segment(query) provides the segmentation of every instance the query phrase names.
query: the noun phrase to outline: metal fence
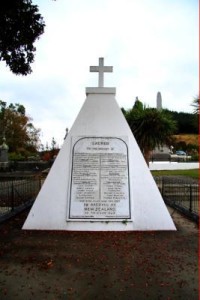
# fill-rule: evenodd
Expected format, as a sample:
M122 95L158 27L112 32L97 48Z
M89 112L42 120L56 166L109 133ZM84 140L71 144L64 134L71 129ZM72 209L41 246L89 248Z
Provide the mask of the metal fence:
M31 205L35 199L41 187L42 182L41 178L37 178L32 178L17 180L9 180L0 182L0 221L3 221L23 210L25 208Z
M193 179L189 178L183 178L167 176L160 177L154 177L155 180L165 202L172 207L173 207L180 211L197 222L198 222L199 218L199 189L198 180Z
M161 176L157 177L154 177L156 183L160 191L165 202L169 205L182 212L197 222L198 222L199 218L199 207L198 203L199 197L199 190L198 181L196 180L180 178L176 176ZM31 178L18 180L8 180L0 182L0 222L16 214L32 204L41 188L44 179L39 177L35 177Z

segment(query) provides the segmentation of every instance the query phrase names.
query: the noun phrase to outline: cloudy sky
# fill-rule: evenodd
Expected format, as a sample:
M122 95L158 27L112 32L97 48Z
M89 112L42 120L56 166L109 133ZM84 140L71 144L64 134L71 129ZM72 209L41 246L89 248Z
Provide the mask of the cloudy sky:
M97 86L98 74L89 72L89 65L98 65L98 57L104 57L105 65L113 66L113 73L105 73L105 86L117 87L116 99L120 107L129 108L133 106L136 96L149 107L156 107L156 95L159 90L162 95L163 107L172 110L188 112L192 112L191 102L198 93L198 0L72 0L33 0L33 4L37 4L46 24L45 32L36 43L37 50L34 64L32 65L33 73L27 76L15 76L3 62L0 63L0 99L9 103L19 103L24 105L28 115L32 117L34 126L41 129L41 140L44 145L50 144L53 136L58 145L62 145L66 127L70 129L85 99L85 87Z

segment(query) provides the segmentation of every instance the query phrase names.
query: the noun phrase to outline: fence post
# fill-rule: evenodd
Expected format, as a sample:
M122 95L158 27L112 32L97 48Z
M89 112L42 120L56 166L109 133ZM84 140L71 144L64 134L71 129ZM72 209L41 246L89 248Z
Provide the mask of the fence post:
M189 192L189 198L190 202L189 209L191 213L192 211L192 186L190 183Z
M11 209L13 212L14 208L14 183L12 179L11 192Z

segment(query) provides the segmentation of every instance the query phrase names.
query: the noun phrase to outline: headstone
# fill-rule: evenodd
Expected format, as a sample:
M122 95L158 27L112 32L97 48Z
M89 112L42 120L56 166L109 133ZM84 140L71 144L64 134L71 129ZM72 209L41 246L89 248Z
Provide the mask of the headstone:
M8 161L8 152L9 148L7 144L6 145L6 140L7 139L3 138L3 142L1 146L0 144L0 162L5 163L9 162Z
M86 88L86 100L65 140L63 145L25 222L23 229L93 231L167 230L176 230L173 222L170 216L159 191L133 135L115 99L116 88L104 87L103 75L105 71L111 71L110 67L104 67L103 59L99 59L99 66L94 69L99 72L99 83L97 88L92 87Z

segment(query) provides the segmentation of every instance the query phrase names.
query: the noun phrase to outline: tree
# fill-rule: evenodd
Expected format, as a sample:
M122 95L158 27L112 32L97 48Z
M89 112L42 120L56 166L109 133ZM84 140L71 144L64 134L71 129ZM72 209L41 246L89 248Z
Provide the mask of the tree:
M187 133L190 134L198 134L198 120L197 115L192 113L180 112L172 111L167 109L163 109L164 112L171 116L171 118L175 120L177 123L177 134Z
M135 110L136 111L140 112L144 110L145 108L145 107L142 102L138 99L138 98L137 96L133 107Z
M165 144L170 144L172 134L173 134L176 128L176 124L174 120L166 113L158 110L154 108L147 108L137 99L132 109L126 111L125 116L130 127L143 154L146 161L148 165L150 160L151 152L155 147L163 146Z
M54 161L54 160L57 155L59 151L59 147L58 147L54 137L52 137L51 146L51 147L48 146L48 142L46 145L46 149L43 148L40 153L42 160L47 161L52 161L50 162Z
M32 0L4 0L1 2L0 17L0 60L5 61L7 66L9 66L11 71L17 75L26 75L32 72L30 65L34 60L34 53L36 49L33 44L39 37L44 31L45 24L42 17L38 11L38 6L32 4Z
M194 114L199 114L199 108L200 102L199 101L199 97L198 97L194 98L194 99L191 105L194 107Z
M56 145L56 142L54 137L53 136L51 143L51 150L54 150Z
M39 139L40 129L36 129L32 123L31 118L26 115L25 107L20 104L15 104L11 103L8 107L6 102L0 100L0 137L1 141L4 136L6 137L6 143L8 144L10 152L14 152L18 153L21 152L26 153L31 152L36 152L39 146Z

